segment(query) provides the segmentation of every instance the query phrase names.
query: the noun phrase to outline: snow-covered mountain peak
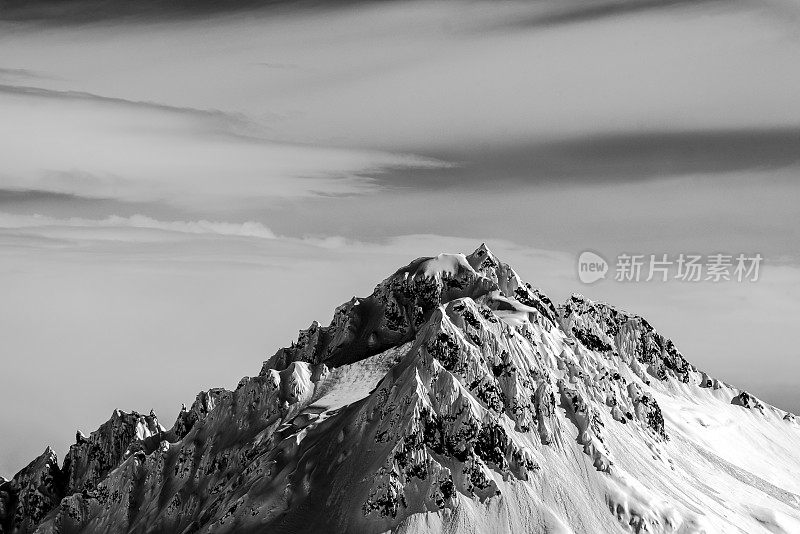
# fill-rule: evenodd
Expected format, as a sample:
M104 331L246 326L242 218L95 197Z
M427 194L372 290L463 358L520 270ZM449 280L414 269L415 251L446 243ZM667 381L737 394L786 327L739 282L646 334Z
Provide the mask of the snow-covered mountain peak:
M234 391L219 388L201 392L189 409L184 406L171 430L164 429L155 416L115 411L110 420L87 437L79 433L62 469L48 452L7 482L0 482L0 527L15 532L69 533L74 532L441 532L656 533L800 532L800 520L799 443L800 430L793 417L692 367L671 341L639 316L575 295L558 306L482 245L470 255L447 254L417 259L380 282L370 296L351 299L337 308L330 326L312 325L265 362L257 376L243 378ZM781 469L770 467L780 457Z
M398 271L395 276L400 276L413 279L426 278L440 279L444 278L457 279L465 276L476 275L476 273L463 254L452 254L442 253L434 257L418 259Z

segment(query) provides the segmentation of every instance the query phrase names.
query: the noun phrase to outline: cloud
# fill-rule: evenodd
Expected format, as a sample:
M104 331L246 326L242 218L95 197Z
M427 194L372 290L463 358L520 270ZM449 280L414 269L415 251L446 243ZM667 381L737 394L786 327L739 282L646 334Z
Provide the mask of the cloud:
M783 22L772 20L770 7L754 11L741 2L718 4L700 1L667 11L651 6L672 5L674 0L615 2L545 2L382 2L355 4L337 9L313 9L314 5L298 5L204 20L166 20L161 23L97 24L79 28L38 26L5 37L11 45L0 51L0 62L55 74L74 83L48 83L49 88L199 109L215 109L244 114L272 139L327 146L366 147L392 152L431 153L486 146L506 145L617 132L719 130L797 126L800 116L796 101L800 80L795 67L799 41L788 35ZM515 21L605 9L610 5L633 9L646 5L634 16L603 16L586 23L505 31ZM298 68L263 68L260 63ZM714 46L708 46L708 35L715 35Z
M231 1L209 0L174 0L167 2L156 0L141 0L137 2L126 2L122 0L6 0L4 12L0 15L0 20L37 21L53 24L58 23L75 24L97 21L120 19L129 21L159 19L183 19L218 14L281 9L310 10L328 10L345 7L366 8L380 4L379 0L332 0L312 2L299 2L295 0L239 0ZM591 3L576 2L552 4L546 3L536 6L540 11L543 6L546 13L520 18L505 27L544 28L561 25L591 21L603 18L686 5L696 5L698 1L686 0L629 0ZM715 2L718 0L700 0L704 2Z
M41 87L6 84L0 84L0 94L59 100L71 100L125 107L137 108L173 114L193 116L198 119L212 120L217 130L223 130L223 128L236 129L242 131L255 129L255 125L242 114L213 110L174 106L153 102L103 96L89 92L69 90L55 90Z
M94 22L103 20L149 18L157 16L188 16L239 10L250 7L256 2L252 0L239 0L235 2L220 2L216 0L185 1L183 0L164 2L157 0L142 0L135 2L127 2L120 0L105 1L97 0L68 0L64 1L42 0L4 0L0 20L11 21L36 21L51 24L59 23L84 24L88 21Z
M45 232L51 228L69 229L124 228L154 230L184 234L212 235L274 239L275 235L271 230L260 223L251 221L240 223L234 223L202 220L194 221L161 221L142 215L134 215L129 217L111 216L104 219L88 219L75 217L60 219L39 215L19 215L0 212L0 229L12 230L17 229L36 229Z
M0 85L0 108L6 128L0 128L0 139L3 167L0 171L0 183L5 190L35 191L89 198L111 199L123 202L156 202L189 208L222 209L231 206L261 205L268 199L324 195L347 195L373 192L378 188L373 176L396 168L425 168L445 166L443 162L404 153L274 141L248 133L260 129L238 114L106 97L86 92L60 91L31 87Z
M604 19L652 11L685 8L693 9L705 3L722 4L719 0L628 0L624 1L596 2L573 2L562 4L558 7L543 13L532 14L515 18L499 25L498 29L544 29L566 25L592 22ZM741 4L745 4L744 0Z
M50 24L68 24L79 25L93 22L114 20L133 21L159 19L185 19L220 14L262 10L266 7L276 7L299 4L306 9L315 6L322 9L329 9L333 6L363 4L365 0L328 0L324 2L299 2L291 0L171 0L167 2L160 0L139 0L135 2L118 0L4 0L3 9L0 13L0 20L11 21L34 21Z
M554 140L513 141L497 145L460 147L456 150L431 153L430 157L456 162L448 168L422 169L411 172L400 169L393 173L376 175L377 179L398 187L418 187L426 189L468 189L483 190L496 187L498 183L578 185L582 184L617 183L679 177L688 175L709 177L746 171L767 171L797 166L800 162L800 127L777 127L706 130L677 130L608 132Z
M17 68L6 68L0 67L0 79L7 78L16 79L20 78L25 79L32 79L36 80L51 79L52 77L43 73L29 69Z
M70 203L80 202L82 200L87 200L73 195L45 191L25 190L12 190L0 188L0 206L9 205L23 205L49 201L57 202Z

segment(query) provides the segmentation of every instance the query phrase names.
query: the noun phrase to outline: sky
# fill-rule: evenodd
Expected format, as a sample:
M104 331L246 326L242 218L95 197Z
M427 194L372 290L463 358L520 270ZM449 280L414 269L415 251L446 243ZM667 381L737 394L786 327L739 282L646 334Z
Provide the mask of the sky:
M6 2L0 13L0 473L9 477L51 444L62 458L78 429L88 434L116 410L156 411L165 427L205 387L232 387L314 320L327 324L335 307L354 295L367 296L378 282L414 258L445 252L470 252L482 242L558 302L577 292L639 314L672 339L691 363L784 409L800 412L800 350L793 336L800 318L800 67L799 5L783 1L453 1L212 3L162 3ZM763 256L757 281L615 281L615 260L620 255L717 254ZM609 261L609 276L589 286L578 280L577 257L587 249Z

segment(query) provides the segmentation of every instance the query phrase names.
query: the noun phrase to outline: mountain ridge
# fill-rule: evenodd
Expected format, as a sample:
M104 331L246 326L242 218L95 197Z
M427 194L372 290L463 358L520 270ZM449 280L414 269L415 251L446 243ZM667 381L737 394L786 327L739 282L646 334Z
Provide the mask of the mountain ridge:
M312 325L265 362L257 376L243 378L234 391L217 388L199 393L191 407L182 409L171 430L162 427L156 416L114 411L111 419L88 437L78 433L62 468L50 449L11 479L0 483L0 532L184 532L435 532L456 528L477 532L727 532L729 507L766 532L791 532L785 525L800 527L800 487L781 487L720 456L720 449L703 442L684 419L694 405L714 407L709 415L698 409L698 428L714 428L716 413L753 418L752 426L780 435L790 452L800 439L795 418L698 370L643 318L576 294L558 307L482 244L472 253L419 258L379 283L369 297L352 299L338 307L329 326ZM685 496L649 474L688 480L702 462L767 496L780 513L761 505L751 510L742 503L705 512L696 502L714 502L714 493L688 483Z

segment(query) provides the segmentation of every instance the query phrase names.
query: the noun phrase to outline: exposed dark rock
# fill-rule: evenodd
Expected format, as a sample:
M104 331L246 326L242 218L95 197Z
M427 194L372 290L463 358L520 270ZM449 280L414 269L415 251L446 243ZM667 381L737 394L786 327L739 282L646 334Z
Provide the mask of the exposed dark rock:
M44 453L15 475L11 480L0 483L0 528L4 532L16 534L26 534L34 532L39 524L52 509L56 507L65 494L66 481L64 475L59 467L55 452L49 446Z
M764 408L763 404L756 398L745 391L742 391L731 400L731 404L741 406L745 408L763 410Z
M111 418L87 438L79 437L71 447L65 459L63 471L67 479L67 493L69 494L92 489L113 469L121 463L129 449L136 442L140 442L141 448L153 450L157 444L160 436L164 429L159 425L155 415L144 416L136 412L126 413L115 409ZM145 440L155 436L155 443L151 441L144 445Z

